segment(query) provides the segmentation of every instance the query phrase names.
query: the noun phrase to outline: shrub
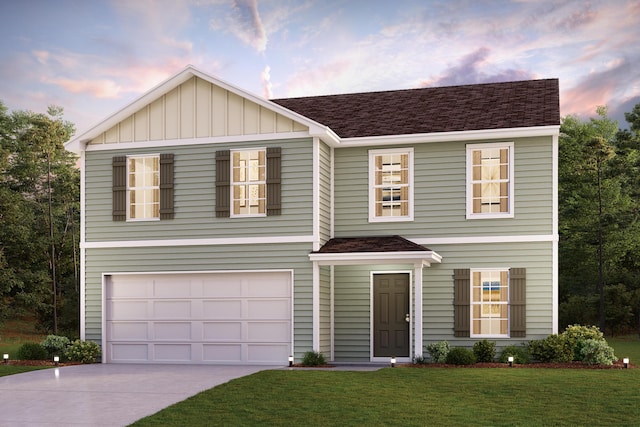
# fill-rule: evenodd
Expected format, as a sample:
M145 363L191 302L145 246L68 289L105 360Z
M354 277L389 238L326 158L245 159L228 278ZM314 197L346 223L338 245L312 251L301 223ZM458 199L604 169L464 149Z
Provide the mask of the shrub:
M450 351L450 347L448 341L441 341L430 344L425 348L430 355L431 359L433 363L446 363L447 356Z
M473 352L478 362L493 362L495 358L496 350L496 343L484 339L484 340L477 342L473 345Z
M449 352L446 358L446 363L456 365L470 365L476 363L476 357L472 350L460 347L453 347Z
M316 351L308 351L304 354L301 362L303 366L321 366L326 364L325 356L321 353Z
M594 326L570 325L562 332L561 336L565 339L567 345L571 347L573 352L573 360L581 361L582 359L581 349L585 341L591 339L599 341L605 341L603 334L598 327Z
M527 364L530 360L530 356L528 352L526 347L514 346L513 345L504 347L499 358L499 362L504 363L508 363L508 357L513 355L515 364Z
M67 347L71 342L67 337L55 335L48 335L40 344L47 352L50 359L56 356L64 356Z
M101 350L99 345L92 341L83 341L78 339L74 341L67 347L65 355L69 361L80 362L84 364L89 363L95 363L101 355Z
M529 352L534 359L541 362L552 362L554 363L569 362L573 361L573 348L569 345L563 336L553 334L543 339L530 341L528 347Z
M415 355L413 359L413 363L419 365L427 364L428 362L427 358L423 355Z
M605 340L589 339L582 341L581 350L581 360L590 365L596 364L601 365L612 365L617 359L612 348L607 344Z
M25 343L21 346L20 346L17 352L17 359L22 360L47 360L47 350L38 343Z

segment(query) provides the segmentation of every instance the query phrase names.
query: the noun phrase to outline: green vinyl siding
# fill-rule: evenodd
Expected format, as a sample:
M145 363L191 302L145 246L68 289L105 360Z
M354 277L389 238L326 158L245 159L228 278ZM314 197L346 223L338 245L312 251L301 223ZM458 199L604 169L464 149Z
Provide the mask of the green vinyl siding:
M331 291L330 268L329 266L321 266L320 270L320 346L319 350L328 360L331 350Z
M304 352L312 349L312 266L307 255L311 250L311 244L254 244L248 245L193 246L173 247L86 249L86 258L85 331L87 339L100 341L102 337L102 274L109 273L141 272L150 273L157 272L204 271L293 270L294 288L294 346L296 358L301 358Z
M310 138L293 140L229 144L195 145L164 148L136 149L123 149L115 151L87 151L85 164L86 186L86 242L130 240L243 237L285 235L312 235L312 146ZM282 148L282 215L248 218L215 218L215 152L218 150L267 146ZM112 180L111 159L115 156L160 153L174 153L174 219L157 221L116 222L112 221Z
M388 234L398 234L408 237L437 237L552 234L552 146L550 137L514 139L515 218L466 220L466 142L457 142L414 144L414 221L368 223L368 148L347 148L335 150L335 236L350 236Z
M319 195L320 235L321 243L324 243L331 238L331 204L332 200L331 195L331 148L324 143L320 143L320 157L319 161L320 167L319 175L320 187Z

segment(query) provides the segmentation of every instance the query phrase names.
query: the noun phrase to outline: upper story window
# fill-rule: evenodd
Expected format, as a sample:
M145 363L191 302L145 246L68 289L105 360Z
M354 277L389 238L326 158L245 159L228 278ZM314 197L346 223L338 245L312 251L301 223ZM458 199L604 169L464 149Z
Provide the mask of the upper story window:
M266 215L266 150L262 149L258 150L252 150L232 151L232 204L233 208L232 212L232 216L241 216Z
M127 219L132 220L145 220L160 219L160 155L150 155L148 156L133 156L127 157Z
M373 222L390 221L408 221L413 220L413 149L409 148L402 149L369 150L369 221Z
M471 270L471 337L509 337L509 269L500 269L498 270Z
M513 191L514 187L513 172L513 143L497 143L493 144L467 144L467 218L501 218L514 216L514 202Z

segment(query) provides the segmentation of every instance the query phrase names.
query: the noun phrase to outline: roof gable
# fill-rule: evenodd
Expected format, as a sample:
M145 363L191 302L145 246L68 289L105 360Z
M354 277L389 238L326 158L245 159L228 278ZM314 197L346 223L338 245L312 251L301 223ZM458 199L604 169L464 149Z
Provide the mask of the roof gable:
M559 100L559 84L557 79L538 80L415 89L280 99L272 101L329 127L341 138L350 138L431 133L555 126L560 125Z

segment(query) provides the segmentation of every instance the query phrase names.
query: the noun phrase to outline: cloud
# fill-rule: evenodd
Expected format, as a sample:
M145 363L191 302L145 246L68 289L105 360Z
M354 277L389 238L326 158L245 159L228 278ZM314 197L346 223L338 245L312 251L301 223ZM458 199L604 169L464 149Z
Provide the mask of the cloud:
M488 73L482 71L483 67L491 68L491 64L488 60L492 51L484 46L480 48L461 58L458 64L448 68L442 73L434 77L424 80L420 84L421 87L434 86L446 86L468 84L488 83L509 81L524 80L534 78L532 74L524 70L514 69L498 70Z
M263 96L267 99L273 98L271 78L270 74L271 66L267 65L261 74L261 81L263 88Z
M232 13L230 17L231 22L228 27L229 31L245 43L251 46L258 52L265 52L268 41L267 35L258 10L257 0L234 0L232 8Z
M118 98L123 89L113 80L77 80L61 78L54 79L45 80L45 82L57 85L72 93L80 93L82 92L98 98Z

